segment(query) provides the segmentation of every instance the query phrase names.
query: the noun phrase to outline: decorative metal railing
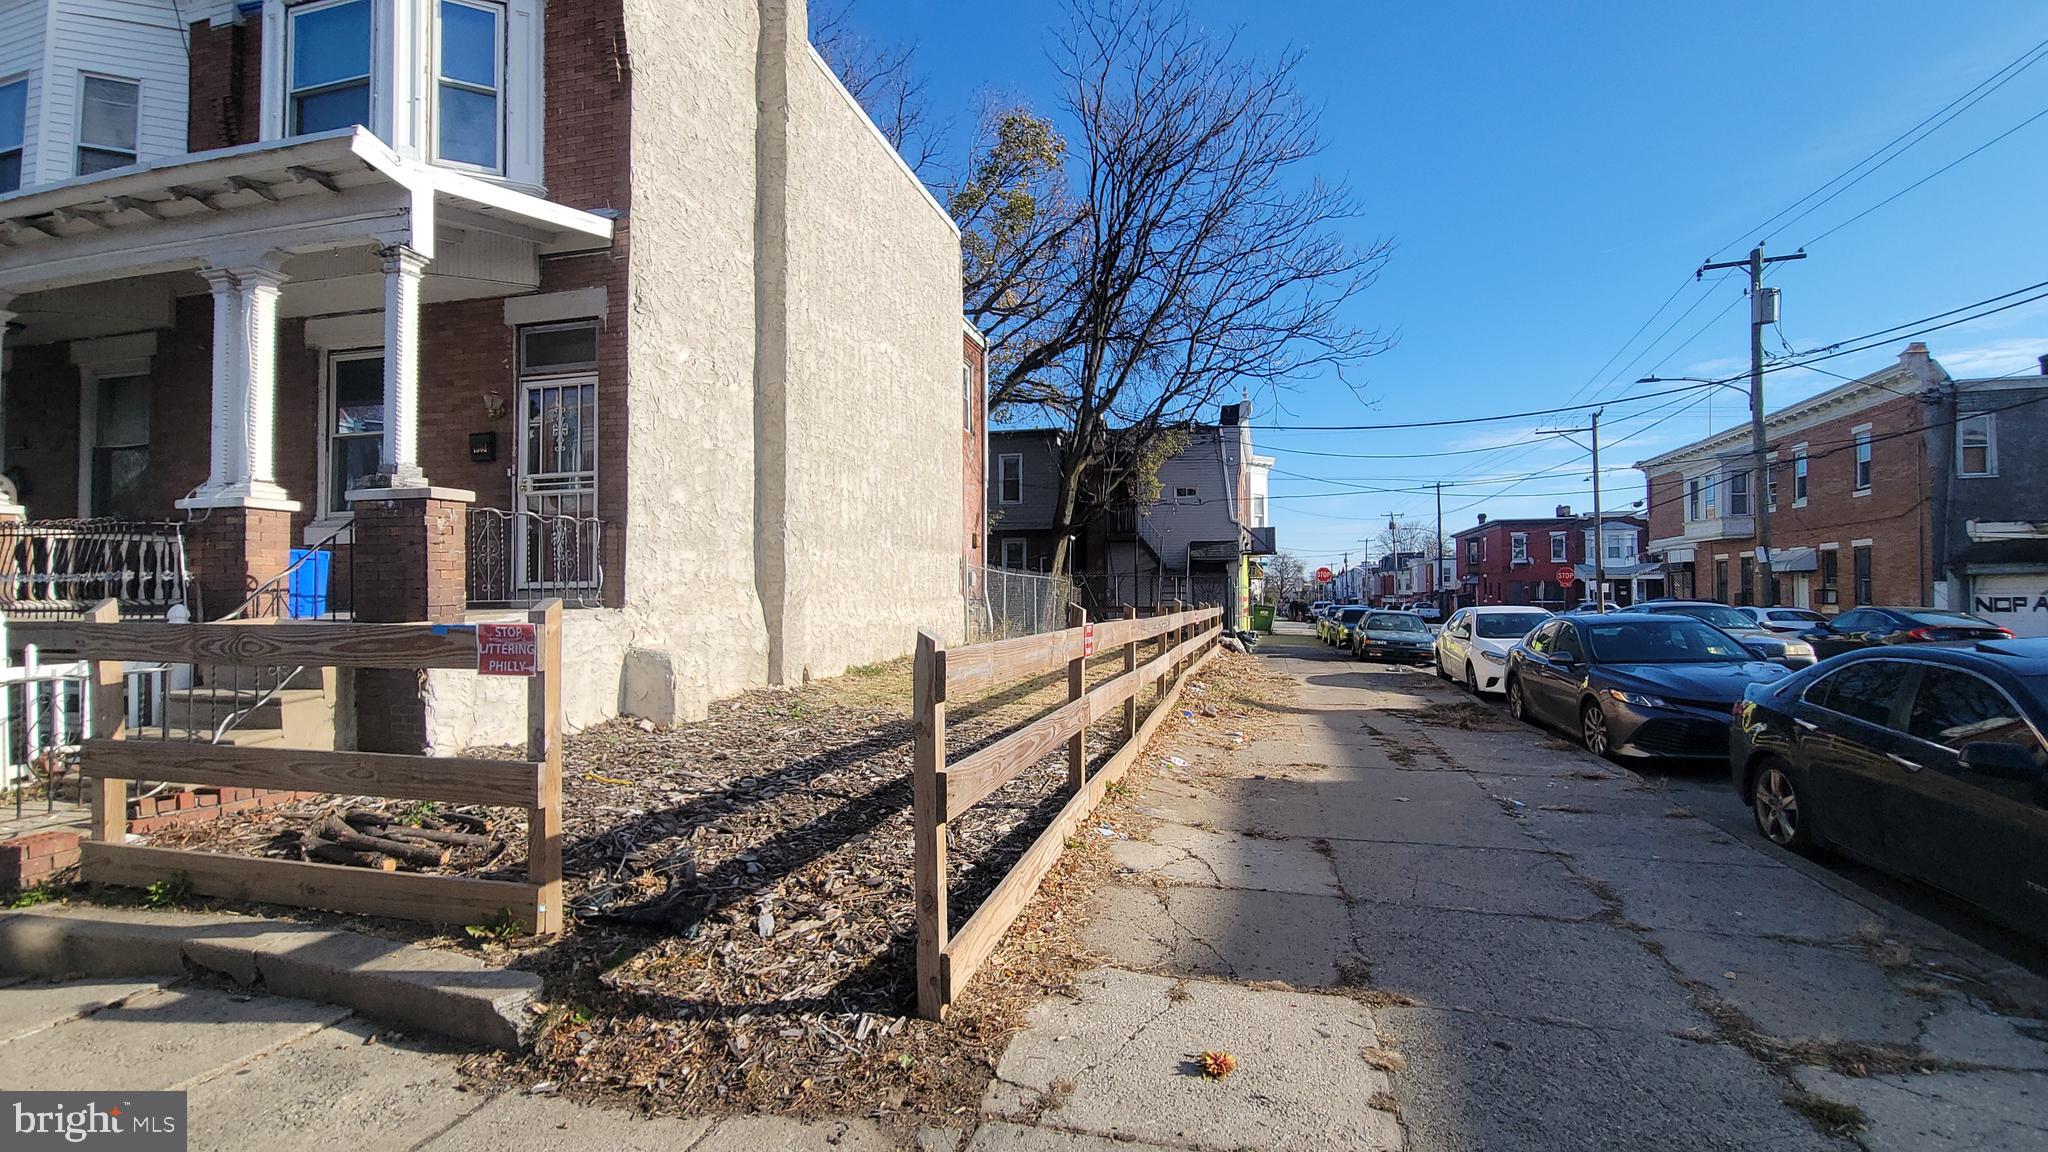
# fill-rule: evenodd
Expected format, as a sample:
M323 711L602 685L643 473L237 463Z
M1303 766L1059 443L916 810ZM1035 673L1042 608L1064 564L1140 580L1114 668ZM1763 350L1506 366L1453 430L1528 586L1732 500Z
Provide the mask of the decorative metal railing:
M603 597L603 522L595 517L474 507L469 511L467 601L471 608L530 607L549 599L561 599L570 607L600 607Z
M18 619L76 617L103 600L115 599L128 617L162 618L173 606L187 604L190 582L182 524L171 522L130 522L95 518L91 520L47 520L0 523L0 610Z

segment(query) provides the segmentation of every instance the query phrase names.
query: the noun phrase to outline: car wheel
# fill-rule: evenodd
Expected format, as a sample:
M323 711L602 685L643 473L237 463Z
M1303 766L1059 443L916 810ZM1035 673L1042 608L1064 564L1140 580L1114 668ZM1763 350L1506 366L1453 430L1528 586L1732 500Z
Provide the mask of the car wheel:
M1441 653L1437 653L1434 658L1435 671L1437 677L1440 681L1449 682L1453 679L1446 670L1444 666Z
M1800 797L1784 762L1774 758L1765 761L1755 774L1750 791L1750 805L1758 830L1768 839L1779 846L1803 852L1809 850L1813 842L1800 802Z
M1518 721L1534 723L1528 712L1524 693L1519 679L1511 677L1507 684L1507 699L1510 716Z
M1476 696L1480 694L1480 690L1474 666L1468 661L1464 670L1464 685L1467 691Z
M1589 702L1582 708L1582 738L1587 750L1597 756L1605 758L1611 755L1612 750L1608 725L1603 711L1597 703Z

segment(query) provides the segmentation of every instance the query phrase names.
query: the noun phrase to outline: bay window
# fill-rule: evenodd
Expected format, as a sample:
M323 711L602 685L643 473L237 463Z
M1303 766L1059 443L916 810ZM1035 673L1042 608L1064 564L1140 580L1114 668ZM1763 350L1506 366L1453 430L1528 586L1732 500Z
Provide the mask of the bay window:
M1727 515L1734 517L1750 515L1750 474L1746 472L1733 472L1726 475L1725 481L1728 491L1726 505Z
M505 56L503 8L499 4L474 0L439 0L439 42L436 99L437 114L436 153L441 160L493 171L501 168L503 60Z
M288 134L296 136L370 123L371 67L371 0L331 0L325 3L303 4L288 8Z
M18 190L22 184L26 131L27 79L23 78L0 84L0 193Z
M133 164L138 160L140 86L136 81L88 74L81 76L81 82L76 174L83 176Z

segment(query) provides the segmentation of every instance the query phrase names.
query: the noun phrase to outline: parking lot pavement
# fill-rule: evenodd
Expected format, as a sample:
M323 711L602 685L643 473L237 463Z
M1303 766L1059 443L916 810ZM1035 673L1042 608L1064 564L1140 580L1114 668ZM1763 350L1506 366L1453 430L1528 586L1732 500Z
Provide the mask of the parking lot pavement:
M2048 1005L2035 974L1829 870L1789 859L1756 836L1715 769L1638 773L1591 757L1555 734L1524 726L1423 671L1359 664L1309 639L1281 634L1261 644L1261 656L1299 683L1278 730L1235 755L1197 756L1187 780L1158 779L1140 801L1165 823L1148 841L1118 846L1124 881L1103 893L1090 943L1124 967L1185 978L1320 990L1371 1004L1384 1045L1399 1048L1392 1100L1410 1149L2037 1146L2048 1126ZM1907 1105L1918 1091L1939 1102L1919 1111Z

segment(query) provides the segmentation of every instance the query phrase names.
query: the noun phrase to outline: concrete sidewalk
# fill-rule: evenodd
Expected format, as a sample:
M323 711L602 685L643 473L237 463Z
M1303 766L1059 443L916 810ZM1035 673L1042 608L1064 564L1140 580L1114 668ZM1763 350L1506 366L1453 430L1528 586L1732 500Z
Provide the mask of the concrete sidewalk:
M1416 1149L2018 1149L2048 1146L2048 1039L2038 981L1929 926L1838 894L1754 846L1693 817L1658 788L1412 670L1368 667L1283 635L1264 657L1296 682L1249 744L1218 738L1226 721L1199 721L1134 802L1155 828L1112 846L1121 869L1096 898L1087 942L1107 960L1069 995L1042 1003L1006 1050L977 1115L916 1131L857 1120L807 1124L771 1118L652 1120L562 1102L546 1087L500 1094L463 1084L451 1053L379 1030L340 1009L189 985L109 980L0 988L0 1084L190 1090L194 1149L350 1146L507 1152L546 1148L1055 1150ZM1233 1076L1205 1080L1194 1061L1211 1048L1237 1057Z

